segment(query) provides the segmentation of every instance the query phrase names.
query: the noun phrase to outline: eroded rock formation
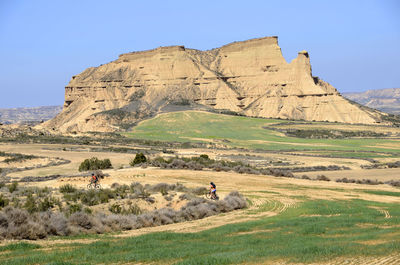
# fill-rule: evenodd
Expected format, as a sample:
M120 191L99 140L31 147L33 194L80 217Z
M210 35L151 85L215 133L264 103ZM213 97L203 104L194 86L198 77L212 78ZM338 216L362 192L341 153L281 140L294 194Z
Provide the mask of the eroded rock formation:
M380 113L366 109L362 109L343 98L331 85L312 75L309 54L305 51L299 52L297 58L288 64L283 57L276 36L231 43L220 48L207 51L201 51L180 46L162 47L152 50L122 54L117 60L97 67L92 67L73 77L65 89L65 102L63 111L55 118L43 125L62 132L75 131L113 131L160 112L184 109L224 109L250 116L292 119L372 124L380 121Z

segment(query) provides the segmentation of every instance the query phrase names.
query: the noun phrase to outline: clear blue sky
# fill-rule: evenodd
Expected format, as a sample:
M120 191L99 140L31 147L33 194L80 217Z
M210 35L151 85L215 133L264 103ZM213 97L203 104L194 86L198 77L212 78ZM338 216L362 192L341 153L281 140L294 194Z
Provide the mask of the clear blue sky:
M214 48L231 42L266 36L279 35L279 44L287 61L293 60L302 49L309 51L313 70L313 74L332 84L341 92L363 91L369 89L400 87L400 1L394 0L327 1L323 0L281 1L237 1L231 0L205 1L148 1L52 0L0 0L0 108L37 106L62 104L64 99L64 89L71 77L91 66L96 66L118 59L118 54L170 45L181 45L202 50Z

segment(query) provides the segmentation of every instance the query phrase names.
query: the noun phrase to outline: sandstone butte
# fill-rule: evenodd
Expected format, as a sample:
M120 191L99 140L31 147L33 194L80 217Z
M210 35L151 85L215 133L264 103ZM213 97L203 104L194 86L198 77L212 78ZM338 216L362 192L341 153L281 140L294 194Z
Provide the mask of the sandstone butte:
M104 132L117 131L138 121L162 112L190 109L209 110L227 110L248 116L257 117L318 121L370 124L381 123L382 113L353 103L343 98L333 86L312 75L309 54L305 51L299 52L297 57L288 64L283 56L276 37L265 37L240 42L236 42L211 50L203 51L177 46L161 47L151 50L123 54L115 61L96 67L90 67L74 77L65 88L65 100L63 111L53 119L43 124L45 128L63 132L75 132L100 131Z

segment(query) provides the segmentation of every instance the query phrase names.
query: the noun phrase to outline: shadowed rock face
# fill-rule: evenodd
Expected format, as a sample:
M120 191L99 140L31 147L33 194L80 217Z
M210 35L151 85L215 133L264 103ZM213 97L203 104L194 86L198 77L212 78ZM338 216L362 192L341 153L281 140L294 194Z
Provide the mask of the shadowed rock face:
M107 64L87 69L72 79L65 89L65 100L63 112L52 120L44 124L47 128L54 128L62 132L75 131L114 131L119 129L118 125L134 122L163 111L171 111L183 109L224 109L250 116L339 122L372 124L378 122L381 114L371 110L362 109L341 97L334 87L312 75L309 54L302 50L292 62L287 63L283 57L276 37L266 37L240 42L235 42L213 50L203 51L188 49L182 46L162 47L153 50L123 54L116 60Z

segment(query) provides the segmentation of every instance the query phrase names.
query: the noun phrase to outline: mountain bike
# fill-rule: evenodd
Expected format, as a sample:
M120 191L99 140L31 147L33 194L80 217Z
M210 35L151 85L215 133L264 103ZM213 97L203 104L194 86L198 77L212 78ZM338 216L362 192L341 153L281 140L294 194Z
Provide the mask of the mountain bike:
M213 191L209 190L210 191L206 192L205 197L208 199L215 200L219 200L219 196L211 192Z
M98 183L90 182L87 186L88 189L101 189L101 185Z

